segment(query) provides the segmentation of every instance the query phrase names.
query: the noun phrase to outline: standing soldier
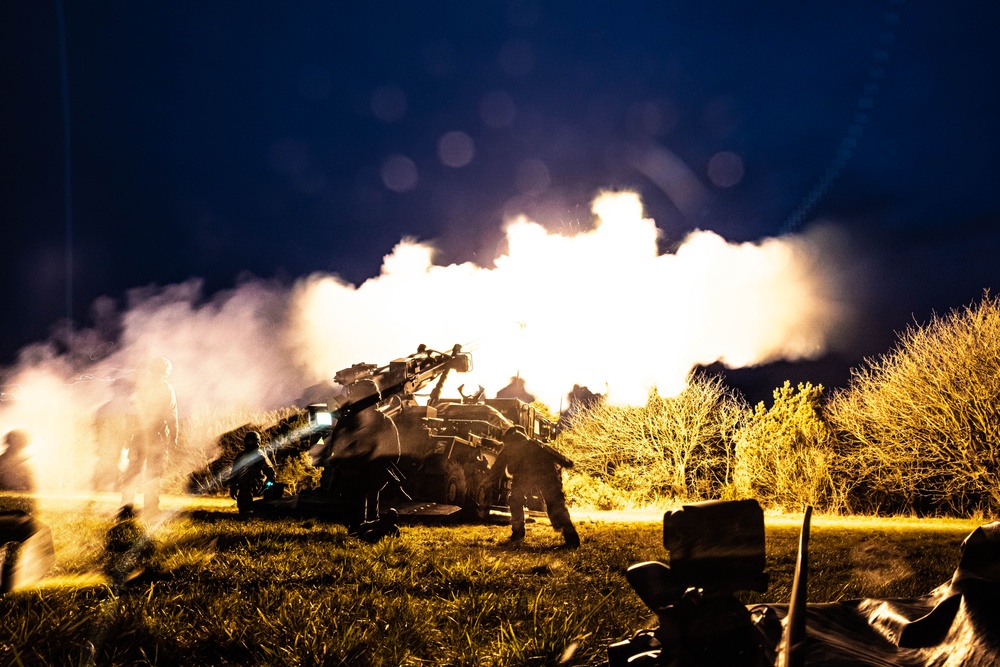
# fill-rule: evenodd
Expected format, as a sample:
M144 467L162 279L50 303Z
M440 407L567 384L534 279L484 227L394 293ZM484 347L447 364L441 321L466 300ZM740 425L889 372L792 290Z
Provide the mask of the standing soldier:
M502 439L504 447L498 456L492 469L495 474L502 474L505 469L512 476L508 497L511 519L512 533L510 539L511 543L520 543L525 538L525 522L524 507L526 499L535 489L539 490L545 502L547 513L553 528L562 533L567 547L576 548L580 546L580 538L573 524L566 506L560 471L553 453L541 443L528 437L521 426L513 426L506 431Z
M176 446L178 439L178 421L176 395L169 381L172 365L168 359L160 357L153 360L141 373L136 382L135 407L137 431L129 447L128 462L122 481L122 506L128 506L133 504L139 478L144 477L143 495L145 512L151 514L159 512L159 482L169 453Z
M119 491L121 473L119 465L123 450L131 449L133 440L137 429L134 409L133 382L125 377L114 380L111 384L112 398L100 407L95 415L94 428L96 444L96 460L92 478L92 487L94 491Z

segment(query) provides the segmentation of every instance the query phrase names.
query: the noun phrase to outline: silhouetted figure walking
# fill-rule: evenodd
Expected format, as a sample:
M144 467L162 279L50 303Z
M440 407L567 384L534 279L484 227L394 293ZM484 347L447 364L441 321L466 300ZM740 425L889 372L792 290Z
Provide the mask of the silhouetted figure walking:
M145 368L137 379L134 406L137 422L137 430L129 448L128 464L122 478L122 506L133 505L140 477L143 477L144 512L155 515L159 510L159 490L160 480L169 452L177 445L178 431L178 421L176 395L169 381L172 365L166 358L156 358Z
M121 487L121 473L119 466L123 450L130 450L138 430L137 416L135 410L134 382L127 378L118 378L111 383L112 398L100 407L95 415L94 426L96 460L92 478L92 488L96 491L119 491Z

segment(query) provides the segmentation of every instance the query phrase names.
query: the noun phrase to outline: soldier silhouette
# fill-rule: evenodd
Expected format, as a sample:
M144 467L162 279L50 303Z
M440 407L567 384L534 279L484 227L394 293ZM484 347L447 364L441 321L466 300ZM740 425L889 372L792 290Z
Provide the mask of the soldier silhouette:
M92 478L92 488L96 491L119 491L121 484L119 464L123 450L131 449L132 443L138 430L137 417L134 404L134 382L127 378L118 378L111 383L112 398L98 409L94 420L95 448L96 460Z
M27 448L31 441L28 432L20 429L16 429L8 432L5 437L6 448L0 456L0 490L26 492L32 492L36 491L33 471L30 464L30 458L27 452Z
M502 474L506 470L511 476L508 504L510 509L512 530L510 541L515 544L523 541L525 537L525 521L524 506L527 497L536 489L540 492L545 502L547 513L553 529L562 533L567 548L576 548L580 546L580 539L566 507L561 478L556 459L543 444L528 437L522 426L513 426L506 431L502 439L504 445L491 470L494 475Z
M178 421L176 395L169 381L172 365L168 359L160 357L154 359L141 371L136 383L134 402L137 430L129 446L128 462L122 481L122 506L133 505L140 478L144 479L143 492L143 509L148 515L159 512L159 495L160 479L170 451L176 446L178 435Z

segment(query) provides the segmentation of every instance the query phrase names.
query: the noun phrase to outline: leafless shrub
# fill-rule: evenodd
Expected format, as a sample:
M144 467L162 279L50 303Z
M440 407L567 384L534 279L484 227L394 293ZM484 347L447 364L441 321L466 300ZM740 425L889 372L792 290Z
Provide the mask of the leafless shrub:
M843 452L859 482L851 496L853 511L967 515L1000 510L1000 486L998 478L1000 431L1000 301L986 293L979 304L954 310L944 317L935 315L927 325L907 328L893 350L856 371L848 388L834 396L826 411L844 447Z
M572 417L569 429L560 435L560 447L575 463L574 473L594 479L603 490L599 504L610 505L625 497L631 505L645 505L667 500L696 500L718 496L731 482L732 442L746 414L745 403L717 378L696 374L691 377L685 390L676 397L663 398L652 389L645 406L616 406L601 402Z

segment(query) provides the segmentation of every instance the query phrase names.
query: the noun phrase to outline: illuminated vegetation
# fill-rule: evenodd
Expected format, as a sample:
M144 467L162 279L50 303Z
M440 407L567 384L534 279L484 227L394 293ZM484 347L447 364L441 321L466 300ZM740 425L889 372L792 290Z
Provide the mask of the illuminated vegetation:
M849 388L835 396L826 410L856 481L850 496L851 509L860 512L880 511L969 516L979 513L994 514L1000 511L1000 310L999 299L986 295L979 304L935 317L925 326L907 328L892 351L855 372Z
M673 398L663 398L653 391L644 407L614 406L602 402L573 417L569 430L562 435L559 444L577 464L566 482L571 497L579 503L609 510L630 505L659 506L716 498L756 498L763 506L795 511L809 504L829 510L842 508L842 494L833 481L834 457L831 434L820 413L821 387L804 384L793 390L788 383L776 391L770 408L761 403L752 410L718 378L693 374L685 391Z
M831 432L821 416L821 398L823 387L804 383L793 389L787 381L781 388L774 390L771 407L759 403L743 424L737 436L734 458L733 492L736 498L757 498L762 505L797 510L807 505L833 510L843 509L842 495L834 480L836 461Z
M572 498L605 510L624 502L640 506L655 504L666 499L681 501L702 499L723 493L732 483L732 445L735 435L745 418L743 402L724 386L719 378L694 375L682 394L665 399L652 390L645 406L615 406L601 402L571 418L569 429L560 436L559 445L574 462L573 474L577 477L569 482Z
M752 410L715 380L694 374L685 392L669 400L652 393L645 407L619 407L601 404L575 416L559 443L578 464L568 481L569 495L580 503L605 508L653 504L664 507L697 499L755 497L766 507L795 512L808 503L827 512L961 516L982 516L1000 513L1000 301L987 295L978 305L933 318L926 326L906 329L893 350L856 371L849 386L824 403L821 387L805 383L776 389L771 405L759 404Z

